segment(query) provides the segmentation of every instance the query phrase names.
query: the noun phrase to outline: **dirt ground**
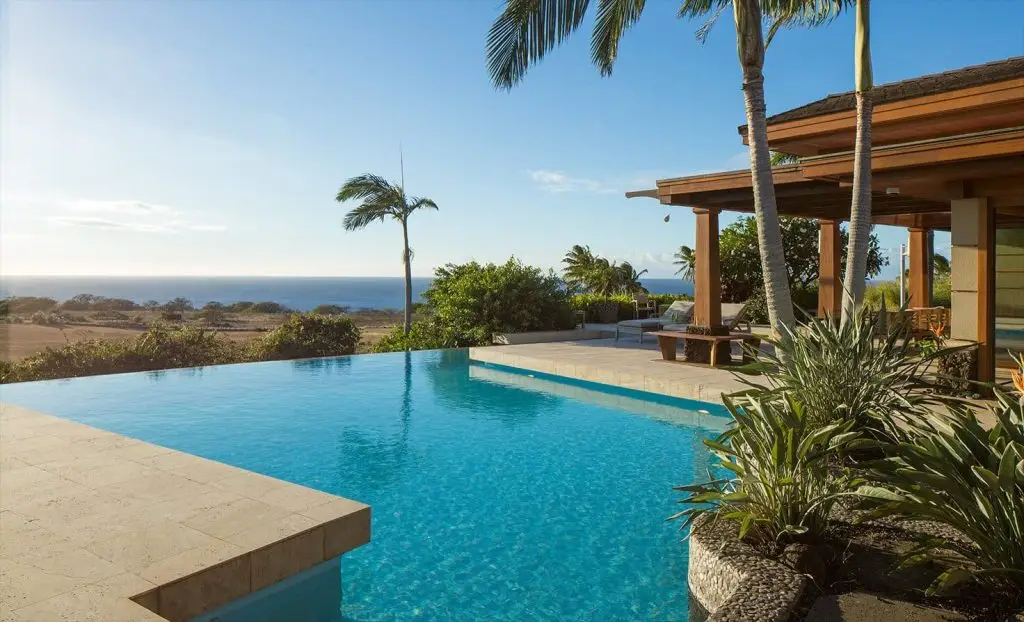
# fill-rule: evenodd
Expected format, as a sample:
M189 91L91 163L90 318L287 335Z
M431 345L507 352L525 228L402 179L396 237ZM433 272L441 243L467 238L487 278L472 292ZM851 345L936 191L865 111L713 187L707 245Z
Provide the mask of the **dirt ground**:
M94 339L115 340L132 338L140 333L142 329L117 328L99 325L66 325L62 327L23 323L18 324L0 324L0 360L11 361L19 360L49 347L60 347L67 343ZM365 351L391 329L396 322L394 318L376 314L371 317L360 317L352 317L363 330L363 340L361 351ZM261 334L259 330L232 330L223 332L228 338L238 341L244 341ZM253 323L265 330L272 328L280 323L282 316L261 317Z

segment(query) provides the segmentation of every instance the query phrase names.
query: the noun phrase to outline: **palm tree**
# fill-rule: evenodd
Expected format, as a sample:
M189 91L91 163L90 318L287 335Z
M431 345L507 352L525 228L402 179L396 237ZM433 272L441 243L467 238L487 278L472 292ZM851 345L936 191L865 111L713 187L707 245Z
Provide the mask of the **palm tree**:
M391 217L402 225L403 239L403 257L405 280L405 296L404 333L408 334L411 326L412 304L411 260L412 252L409 246L408 221L411 214L420 209L439 209L431 199L406 195L403 184L396 184L376 175L365 174L347 180L337 194L336 200L341 203L352 200L363 201L344 216L343 225L346 231L354 231L362 229L376 221L384 221Z
M615 272L617 284L617 289L623 293L634 294L648 291L640 284L640 278L649 271L647 269L637 272L633 266L628 262L624 262L616 267L612 263L612 268Z
M951 266L948 258L939 254L935 254L932 258L933 275L939 277L944 277L949 275L951 271Z
M694 278L696 263L695 251L690 246L682 245L679 250L674 256L677 259L672 263L681 267L674 274L681 274L684 281L694 282Z
M799 162L799 157L795 155L781 152L772 152L770 160L772 167L794 164Z
M856 0L855 72L856 76L857 127L856 131L851 214L842 311L842 324L848 321L862 302L866 283L867 260L871 230L871 128L873 79L870 46L869 0Z
M783 25L821 23L843 0L684 0L678 16L688 18L711 16L710 21L697 32L702 40L716 19L731 5L736 29L738 58L743 72L743 86L746 108L754 204L769 318L773 326L792 325L794 320L777 211L766 131L763 74L765 42L761 19L766 16L773 22L768 39ZM528 68L580 27L591 4L590 0L506 0L505 9L492 25L487 42L487 60L489 72L496 87L509 90L523 79ZM622 36L640 18L646 0L602 0L597 6L591 41L591 59L605 77L611 74Z
M564 273L564 278L567 285L574 289L589 289L590 280L596 266L596 258L588 246L574 245L561 261L565 264Z

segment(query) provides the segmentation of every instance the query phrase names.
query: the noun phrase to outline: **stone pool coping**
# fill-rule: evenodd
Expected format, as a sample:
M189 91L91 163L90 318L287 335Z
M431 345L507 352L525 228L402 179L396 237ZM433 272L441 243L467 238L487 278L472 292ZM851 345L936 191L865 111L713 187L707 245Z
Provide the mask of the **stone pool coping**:
M354 501L42 413L0 402L0 621L23 622L61 619L78 621L184 621L287 578L370 541L370 506Z
M689 541L688 585L692 597L708 615L707 622L742 622L753 620L768 622L784 622L789 620L809 584L807 577L776 561L765 557L748 545L737 539L736 524L725 521L715 521L707 517L694 522Z

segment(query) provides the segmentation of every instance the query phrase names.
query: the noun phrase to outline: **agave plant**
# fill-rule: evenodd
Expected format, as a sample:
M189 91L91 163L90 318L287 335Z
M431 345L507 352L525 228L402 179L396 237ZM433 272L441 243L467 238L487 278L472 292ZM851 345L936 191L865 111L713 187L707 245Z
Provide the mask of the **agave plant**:
M1024 599L1024 418L1020 401L996 389L997 404L993 409L998 423L990 430L985 429L971 410L953 405L949 418L921 419L913 424L911 441L882 445L888 456L872 464L868 475L880 485L862 487L858 492L870 510L861 520L894 515L940 522L957 530L971 542L968 547L948 538L933 537L923 541L921 546L908 553L904 561L907 565L935 560L945 562L950 567L938 577L929 590L932 594L947 590L965 581L975 581L1013 589Z
M872 436L894 440L903 437L898 421L917 414L929 399L920 389L929 385L922 380L922 370L935 358L953 351L949 349L923 353L909 342L901 332L884 328L884 310L875 320L863 313L856 314L852 321L842 324L831 318L809 318L795 330L783 329L789 338L765 340L775 347L771 353L759 352L757 362L736 370L764 379L761 383L745 379L748 385L769 394L794 395L805 406L810 421L819 425L851 420Z
M838 422L823 426L815 425L808 416L806 407L791 395L765 399L750 393L724 399L735 425L716 440L705 440L718 462L716 467L727 476L699 484L676 487L689 495L678 502L690 506L669 519L684 519L684 529L704 514L737 522L739 537L767 547L781 546L794 541L814 541L820 539L827 525L827 519L836 498L862 483L845 472L830 468L831 460L840 449L860 435L852 429L854 421Z

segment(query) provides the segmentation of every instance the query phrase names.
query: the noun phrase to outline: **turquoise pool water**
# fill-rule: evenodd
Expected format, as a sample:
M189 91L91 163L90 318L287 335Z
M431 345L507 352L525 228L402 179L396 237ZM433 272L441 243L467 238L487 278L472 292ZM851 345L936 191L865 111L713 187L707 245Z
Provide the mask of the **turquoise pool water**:
M341 566L342 602L332 620L685 620L687 615L686 548L676 524L664 522L676 508L673 486L705 476L708 456L700 441L723 429L725 418L695 411L709 406L624 391L596 391L580 382L568 384L470 363L465 351L429 351L107 376L3 386L0 399L371 504L373 511L372 543L344 556Z

